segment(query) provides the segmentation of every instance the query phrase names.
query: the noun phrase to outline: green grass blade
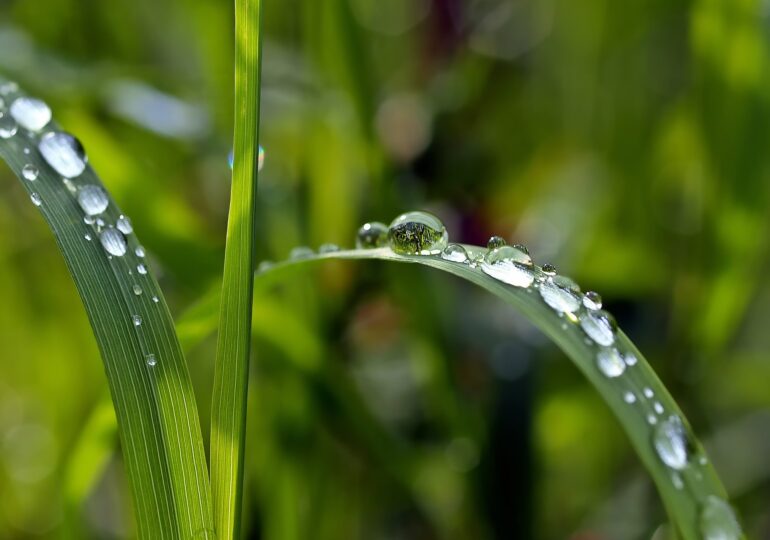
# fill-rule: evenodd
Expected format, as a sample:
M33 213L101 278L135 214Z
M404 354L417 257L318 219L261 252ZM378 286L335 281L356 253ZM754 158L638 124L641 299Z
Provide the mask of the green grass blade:
M469 281L489 291L518 310L547 335L566 353L589 380L611 408L628 436L635 450L654 481L672 520L685 540L697 540L703 536L700 530L701 511L711 496L725 500L726 494L723 486L700 444L695 440L682 412L642 355L624 334L618 331L614 345L621 351L634 353L638 363L627 368L621 377L607 378L596 366L597 345L589 341L580 326L566 317L561 317L542 300L536 290L509 286L483 273L481 269L435 257L398 255L387 248L380 249L341 251L278 263L265 272L256 275L255 289L266 288L304 272L307 265L328 259L374 259L423 265L450 273ZM691 443L692 459L684 470L674 471L663 463L653 447L654 426L648 419L653 416L658 423L672 415L677 415L683 422ZM206 322L205 305L191 313L189 324L198 329L213 325L213 320ZM476 258L485 252L484 248L464 246ZM633 392L637 399L632 405L625 401L625 392ZM651 390L655 397L645 397L645 389ZM656 401L663 410L662 416L656 409ZM208 318L216 316L210 308ZM211 303L211 299L207 297L205 303Z
M236 35L234 165L227 234L212 406L211 449L211 478L217 534L222 539L239 537L242 489L249 360L254 257L256 198L258 167L258 143L261 57L261 0L236 0Z
M112 230L122 213L111 199L108 208L98 216L105 224L88 223L75 195L84 185L101 186L101 182L90 167L72 181L64 182L42 157L37 148L41 136L20 129L14 136L0 139L0 156L7 162L31 197L39 202L39 209L51 228L81 296L102 356L119 426L120 439L132 492L140 538L206 538L213 525L208 474L196 405L186 364L174 330L173 322L157 283L151 273L140 272L138 266L147 262L135 252L140 245L134 233L126 233L127 251L123 256L109 256L99 240L103 231ZM33 166L40 172L34 180L24 179L24 166ZM20 95L15 89L2 97L9 104ZM59 129L52 123L43 130L47 132ZM154 355L155 365L148 365L148 355ZM73 358L73 369L83 359Z

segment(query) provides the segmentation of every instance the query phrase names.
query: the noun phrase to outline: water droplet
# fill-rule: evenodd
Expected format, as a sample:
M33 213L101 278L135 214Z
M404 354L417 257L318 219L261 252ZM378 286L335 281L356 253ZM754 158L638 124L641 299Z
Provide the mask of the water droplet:
M605 348L599 351L596 358L597 365L601 372L608 377L613 378L622 375L626 367L620 354L614 347L610 348Z
M396 253L407 255L437 255L447 246L448 236L445 226L437 217L429 213L420 211L403 213L392 221L388 230L388 237L390 248Z
M650 414L647 416L647 420L650 425L654 425L657 424L657 419L655 415L654 414Z
M597 293L593 291L587 291L584 296L582 302L585 307L590 310L598 310L602 308L602 300L601 296Z
M449 261L461 263L465 263L469 260L469 256L467 251L462 245L454 243L450 243L441 253L441 258Z
M77 188L75 184L70 180L66 178L62 178L62 182L65 187L70 193L74 195L77 191Z
M30 194L30 198L32 202L35 206L41 206L42 202L42 200L40 196L37 192L34 192Z
M133 292L136 296L138 296L142 295L143 291L142 288L138 284L134 284L132 288Z
M46 162L61 175L68 178L73 178L82 174L86 167L87 157L84 149L81 143L73 136L64 132L51 132L44 135L40 141L38 148Z
M488 252L484 258L482 265L482 271L494 278L505 283L518 287L529 287L533 282L535 277L532 267L531 258L525 253L518 249L511 246L504 246Z
M644 396L649 399L650 397L651 399L654 395L654 393L651 388L647 387L646 386L643 390Z
M294 248L290 251L289 258L293 260L305 259L313 256L314 254L313 250L306 246L299 246Z
M97 218L96 220L96 224L98 228L103 228L105 225L105 221L101 218Z
M263 169L265 161L265 153L264 149L260 144L258 151L258 171L261 171ZM234 167L234 152L231 150L228 155L228 166L232 171Z
M100 240L103 247L110 255L119 256L125 255L127 248L125 238L121 232L115 229L110 228L105 230L101 233Z
M699 526L704 540L737 540L743 534L740 526L730 505L722 499L713 495L707 497L701 510L699 520Z
M87 215L85 215L83 220L86 225L93 225L95 221L95 219L93 216Z
M629 391L627 391L624 395L624 401L627 403L631 404L636 402L636 397L634 393Z
M145 265L143 264L138 264L136 268L138 273L142 275L146 275L147 273L147 269Z
M682 470L687 466L689 453L687 435L681 420L678 416L672 416L661 422L655 430L653 441L656 451L662 462L673 469L678 470Z
M86 233L84 236L85 240L90 241L92 240L92 238L90 234Z
M664 411L664 409L661 403L656 401L653 405L653 407L656 413L660 415L662 415Z
M579 286L570 279L563 276L556 276L545 281L539 287L540 295L547 304L559 313L572 313L578 310L580 306Z
M380 222L370 222L361 226L357 232L356 241L356 247L359 249L372 249L387 246L388 242L388 227L384 224Z
M487 243L487 249L492 250L507 245L507 241L503 237L495 235L490 237Z
M553 276L555 275L557 271L554 265L546 263L542 267L542 272L547 275L549 276Z
M133 321L134 326L138 327L141 326L142 322L142 317L139 315L134 315L132 319Z
M8 81L0 85L0 95L8 95L12 93L17 92L19 88L17 83L12 81Z
M39 99L23 96L16 99L11 105L9 111L18 124L30 131L39 131L45 127L51 120L52 116L51 110L47 104L43 101Z
M258 273L259 272L264 272L270 269L275 265L272 261L265 260L260 262L257 268Z
M334 253L340 250L339 246L335 244L331 243L325 243L318 247L318 252L322 254Z
M530 254L528 249L525 245L521 244L513 244L512 247L520 251L529 256Z
M157 360L155 354L147 354L145 358L146 364L151 367L153 367L157 364Z
M116 223L116 227L123 233L127 235L132 233L133 229L131 221L127 216L121 215L118 219Z
M8 114L0 112L0 138L7 139L11 138L16 134L18 130L18 126L15 120Z
M155 303L159 303L159 301L160 301L158 296L152 296L152 301Z
M34 181L38 178L39 174L39 170L35 166L30 164L26 164L22 169L22 175L26 180L30 181Z
M26 155L29 155L31 152L30 148L26 147L23 149L23 153Z
M609 313L603 310L586 312L580 319L580 324L585 333L595 342L600 345L609 346L613 344L615 339L615 332L617 327L613 316Z
M629 366L633 366L637 364L638 360L634 353L630 352L629 352L624 355L624 357L625 363Z
M675 489L679 490L683 489L684 485L683 479L682 479L681 475L677 473L673 473L671 476L672 483L675 488Z
M703 466L704 466L708 463L708 459L704 456L702 456L698 459L698 463Z
M106 192L100 186L88 184L79 188L77 196L78 203L84 212L91 217L102 213L109 207L109 200Z
M141 246L137 246L135 250L135 255L140 258L144 258L145 256L145 249Z

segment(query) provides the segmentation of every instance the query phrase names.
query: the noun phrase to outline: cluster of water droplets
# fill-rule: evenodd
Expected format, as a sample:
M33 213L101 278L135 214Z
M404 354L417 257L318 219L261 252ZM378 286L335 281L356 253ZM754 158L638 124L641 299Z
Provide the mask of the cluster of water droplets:
M87 170L88 157L80 141L72 135L53 126L51 109L43 100L19 94L19 86L12 82L0 83L0 140L16 139L21 143L24 155L30 157L30 162L23 165L21 175L32 187L38 183L41 172L34 157L38 156L61 180L63 186L69 194L73 196L83 213L83 223L85 227L82 237L84 242L91 242L97 239L118 278L133 295L128 303L131 310L130 323L139 334L145 362L150 367L155 366L158 360L141 331L143 317L141 312L143 303L139 301L145 290L155 288L144 262L145 250L137 243L131 253L129 237L133 234L133 227L129 218L123 215L116 218L110 218L110 199L102 187L83 174ZM30 199L35 206L44 206L45 201L36 189L30 189ZM159 303L159 296L152 294L150 305Z

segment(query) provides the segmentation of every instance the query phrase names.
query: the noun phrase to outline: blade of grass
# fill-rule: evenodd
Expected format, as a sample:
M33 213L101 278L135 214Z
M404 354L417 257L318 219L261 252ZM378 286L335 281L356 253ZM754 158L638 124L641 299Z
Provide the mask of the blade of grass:
M0 156L7 162L50 226L82 299L102 356L119 426L120 439L133 499L139 538L209 538L213 533L209 483L201 432L190 379L169 312L157 283L151 273L141 273L136 266L146 263L136 252L139 244L134 234L126 234L127 250L123 256L110 256L100 242L101 229L113 231L121 212L113 200L98 217L105 224L85 223L85 214L72 191L88 186L102 186L91 167L67 184L42 157L37 148L40 136L20 129L14 136L0 139ZM5 102L10 103L22 94L6 85ZM36 168L39 172L34 180L25 179L24 166ZM45 128L46 132L58 130L52 122ZM155 362L147 363L148 355L154 355Z
M235 105L234 164L227 233L212 406L211 445L211 479L217 535L221 539L239 538L242 491L249 362L252 296L254 266L256 198L258 171L258 145L261 55L261 0L236 0L235 49Z

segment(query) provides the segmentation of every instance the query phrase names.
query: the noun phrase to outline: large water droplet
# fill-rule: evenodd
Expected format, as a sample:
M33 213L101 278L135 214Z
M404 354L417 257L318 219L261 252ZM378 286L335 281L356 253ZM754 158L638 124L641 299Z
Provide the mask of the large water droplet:
M487 243L487 250L493 250L503 246L507 245L507 241L503 237L495 235L490 237Z
M602 308L602 299L598 292L591 291L587 291L584 296L582 302L585 307L590 310L598 310Z
M454 262L463 263L468 262L469 258L468 252L461 244L451 243L442 251L441 256L442 259Z
M39 131L45 127L51 120L52 116L51 110L47 104L41 100L34 98L24 96L16 99L11 105L9 111L18 124L30 131Z
M653 440L654 446L659 457L664 464L676 470L682 470L687 466L689 454L689 445L685 428L681 420L678 416L671 416L659 424L655 430Z
M699 521L700 530L704 540L736 540L741 537L742 531L740 526L731 507L727 502L716 496L711 495L707 497L705 502L701 510Z
M0 112L0 138L7 139L12 137L16 134L18 130L18 126L15 120L8 114Z
M34 192L30 194L30 199L35 206L41 206L42 202L42 200L40 196L37 192Z
M603 374L610 378L614 378L622 375L625 370L626 366L619 352L614 347L601 349L596 355L596 362L599 369Z
M116 227L123 233L127 235L132 233L133 229L131 221L127 216L121 215L118 219L116 223Z
M437 217L429 213L420 211L403 213L392 221L388 230L388 237L390 248L396 253L407 255L437 255L447 246L448 236L445 226Z
M151 367L154 367L157 363L157 359L155 354L147 354L145 358L146 364Z
M617 327L613 316L609 313L603 310L587 311L580 319L580 324L585 333L595 342L600 345L609 346L613 344L615 339L615 332Z
M388 246L388 227L384 224L380 222L370 222L363 225L358 229L356 237L356 247L359 249L371 249Z
M500 281L518 287L529 287L534 281L535 275L532 269L532 265L531 258L527 254L520 250L511 246L503 246L487 253L481 267L483 272Z
M103 213L109 207L109 200L105 191L99 186L90 184L81 187L78 191L77 198L79 204L82 209L87 215L92 216Z
M137 268L137 272L142 275L145 275L149 272L144 264L138 264L136 268Z
M112 228L108 228L101 233L100 240L103 247L109 254L116 256L122 256L126 254L127 246L125 238L121 232Z
M73 136L64 132L51 132L44 135L40 141L38 148L42 155L49 165L61 175L68 178L73 178L82 174L86 167L87 157L84 149L81 143Z
M39 170L34 165L30 164L26 164L22 169L22 175L26 180L30 181L34 181L38 178L39 174Z
M579 295L580 290L577 284L570 279L563 276L556 276L546 280L540 285L539 290L541 296L546 303L556 311L560 313L565 312L572 313L578 310L581 304Z

